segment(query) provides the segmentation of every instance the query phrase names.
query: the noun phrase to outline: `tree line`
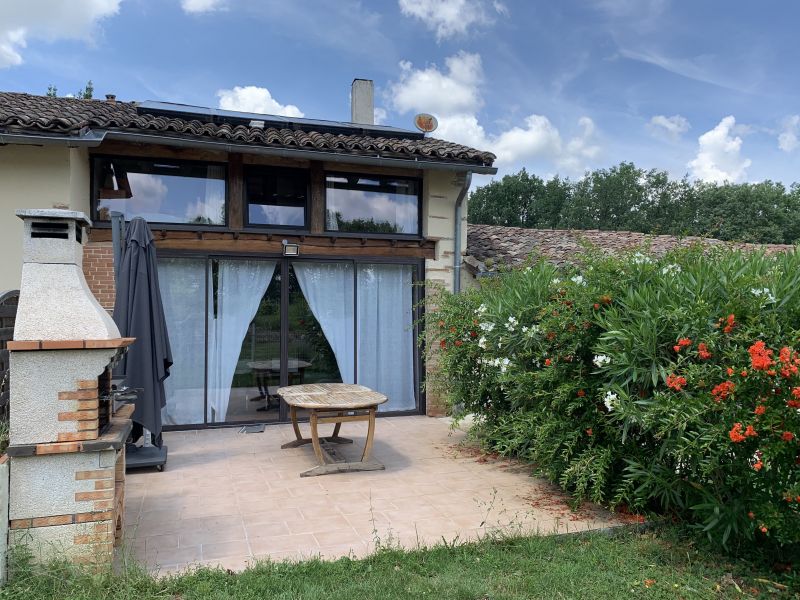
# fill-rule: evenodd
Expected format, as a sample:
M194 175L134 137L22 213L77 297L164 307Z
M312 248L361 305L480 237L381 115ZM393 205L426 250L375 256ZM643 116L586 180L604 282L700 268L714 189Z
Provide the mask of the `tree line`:
M759 183L721 184L670 178L665 171L639 169L632 163L625 162L607 169L597 169L576 180L557 176L547 181L523 169L477 189L470 195L468 217L470 223L552 229L582 229L625 230L654 234L706 236L724 240L758 243L795 243L800 241L800 184L796 183L787 189L783 184L769 181Z

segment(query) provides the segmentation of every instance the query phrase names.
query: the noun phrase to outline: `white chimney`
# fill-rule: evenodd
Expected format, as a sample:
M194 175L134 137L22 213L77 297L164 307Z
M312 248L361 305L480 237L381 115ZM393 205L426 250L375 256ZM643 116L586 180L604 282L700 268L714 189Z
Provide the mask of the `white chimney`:
M368 125L374 125L374 84L372 80L362 79L354 79L352 83L351 92L351 122Z

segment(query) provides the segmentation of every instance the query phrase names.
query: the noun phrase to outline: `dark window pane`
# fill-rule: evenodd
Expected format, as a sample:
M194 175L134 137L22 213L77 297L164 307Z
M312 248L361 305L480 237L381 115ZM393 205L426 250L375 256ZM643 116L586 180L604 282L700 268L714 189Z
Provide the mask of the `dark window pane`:
M308 188L308 179L306 171L294 170L285 170L253 167L245 170L245 198L248 205L248 223L252 225L263 225L293 227L304 227Z
M181 163L157 160L97 159L94 164L94 190L98 220L109 220L111 211L121 212L127 220L140 216L150 222L225 225L225 205L226 187L224 166L198 163Z
M326 179L326 229L330 231L419 234L419 181L412 179L407 179L350 175L329 175Z

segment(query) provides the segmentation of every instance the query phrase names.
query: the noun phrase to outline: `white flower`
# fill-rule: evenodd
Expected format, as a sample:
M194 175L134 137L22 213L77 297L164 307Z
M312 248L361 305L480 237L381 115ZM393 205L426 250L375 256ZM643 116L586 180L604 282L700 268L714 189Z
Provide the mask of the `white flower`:
M498 364L500 368L501 373L505 373L507 369L511 362L508 358L504 358L504 359L498 361Z
M485 337L483 336L482 335L478 341L478 345L480 348L485 350L487 347L487 341Z
M769 288L761 288L763 289L752 288L751 291L752 294L757 297L765 297L767 303L775 303L776 299L775 297Z
M570 280L579 285L586 285L586 284L582 275L576 275L571 278L572 279Z
M491 332L494 328L495 327L494 323L488 322L486 323L480 323L480 326L479 324L480 329L487 332Z
M524 270L525 273L528 273L532 271L532 268L530 267L526 267Z
M514 331L518 322L516 318L512 316L509 316L506 324L505 325L506 329L510 332Z
M618 404L618 394L614 393L609 390L605 394L603 402L609 412L611 412Z
M634 264L650 264L654 261L651 258L645 255L640 252L636 252L631 259Z
M561 280L558 278L554 278L552 282L553 284L557 285L561 283Z
M605 365L611 363L611 358L605 355L596 355L593 360L593 363L596 367L601 368Z
M672 274L681 272L681 266L674 264L668 264L662 268L661 273L664 275Z
M479 315L483 315L487 310L487 308L485 304L481 304L475 311L475 313Z

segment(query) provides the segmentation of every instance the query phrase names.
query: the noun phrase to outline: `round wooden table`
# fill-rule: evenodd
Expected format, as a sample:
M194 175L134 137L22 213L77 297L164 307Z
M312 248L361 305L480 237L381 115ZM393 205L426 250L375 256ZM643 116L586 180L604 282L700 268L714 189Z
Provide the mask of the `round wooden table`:
M376 409L379 405L387 401L386 396L361 385L337 383L324 383L320 384L306 384L281 387L276 392L290 408L290 415L296 439L281 446L281 448L292 448L312 443L319 465L302 473L301 477L314 476L342 472L380 470L385 468L383 464L369 460L374 438ZM368 431L364 449L360 462L348 462L338 457L334 451L321 443L345 444L352 443L351 439L340 437L339 432L343 422L368 421ZM309 410L310 416L311 438L302 437L297 419L297 409ZM318 424L335 423L333 436L320 438L318 432Z

